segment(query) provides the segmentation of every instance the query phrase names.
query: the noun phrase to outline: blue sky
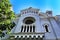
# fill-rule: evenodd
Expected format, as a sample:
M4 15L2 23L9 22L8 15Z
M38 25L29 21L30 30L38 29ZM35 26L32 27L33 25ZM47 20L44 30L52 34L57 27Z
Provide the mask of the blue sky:
M60 15L60 0L10 0L11 3L14 11L17 15L20 11L20 10L30 7L37 8L41 10L39 11L46 12L46 10L52 10L53 11L53 15Z

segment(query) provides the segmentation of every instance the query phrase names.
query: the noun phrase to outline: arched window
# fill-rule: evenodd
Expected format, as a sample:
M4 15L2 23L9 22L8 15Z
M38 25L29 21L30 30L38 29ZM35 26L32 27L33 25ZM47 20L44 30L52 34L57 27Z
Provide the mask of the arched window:
M44 24L45 31L48 32L49 32L48 25L49 24Z
M29 32L29 26L27 26L27 32Z
M32 32L32 26L30 26L30 32Z
M27 26L21 26L21 32L35 32L35 25L31 26L33 25L29 25Z
M33 32L35 32L35 26L33 26Z
M35 18L31 17L26 17L23 21L24 24L31 24L35 22Z
M26 30L26 25L24 28L24 33Z
M35 22L35 18L31 17L26 17L25 19L24 17L23 23L24 23L21 27L21 32L35 32L35 25L33 25ZM24 24L25 24L25 25L24 26Z
M21 28L21 33L23 30L23 25Z
M50 32L48 30L48 26L46 24L45 26L46 32Z

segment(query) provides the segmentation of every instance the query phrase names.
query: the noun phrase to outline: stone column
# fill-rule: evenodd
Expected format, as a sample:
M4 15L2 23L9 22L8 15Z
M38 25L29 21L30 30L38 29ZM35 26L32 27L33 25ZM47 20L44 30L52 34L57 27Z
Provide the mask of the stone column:
M26 26L26 33L27 31L27 24Z
M35 37L34 35L33 40L36 40L36 36Z
M33 39L31 38L33 37L29 36L29 40Z
M33 24L32 26L32 33L33 31Z
M23 25L23 31L22 32L26 31L25 27L27 26L25 25Z
M25 36L25 40L27 40L27 36Z
M29 26L29 33L30 31L30 24Z
M23 40L23 36L21 36L21 40Z

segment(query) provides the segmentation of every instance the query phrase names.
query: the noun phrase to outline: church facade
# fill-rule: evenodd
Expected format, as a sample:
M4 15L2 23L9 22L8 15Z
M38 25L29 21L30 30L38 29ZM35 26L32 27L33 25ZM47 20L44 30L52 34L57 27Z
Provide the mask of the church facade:
M16 15L19 17L15 18L17 19L13 21L17 24L16 25L11 31L11 33L9 39L12 40L60 40L60 15L53 16L52 11L47 11L44 13L40 11L41 10L34 8L31 7L21 10L19 15Z

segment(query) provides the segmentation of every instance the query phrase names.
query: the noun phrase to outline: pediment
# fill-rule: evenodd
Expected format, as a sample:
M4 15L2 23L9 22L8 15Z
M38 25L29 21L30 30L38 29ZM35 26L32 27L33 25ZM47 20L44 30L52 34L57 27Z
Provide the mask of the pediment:
M21 16L23 14L29 13L33 13L37 14L42 18L47 18L49 16L47 14L39 11L39 9L30 7L22 10L21 9L19 16Z
M21 11L21 12L24 11L32 10L39 11L39 9L30 7L22 10Z

